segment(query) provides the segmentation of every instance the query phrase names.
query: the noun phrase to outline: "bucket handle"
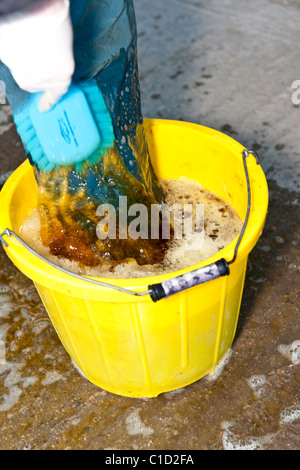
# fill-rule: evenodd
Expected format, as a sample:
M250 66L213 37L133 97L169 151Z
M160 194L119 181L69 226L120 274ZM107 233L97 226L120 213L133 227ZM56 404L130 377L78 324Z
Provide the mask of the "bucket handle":
M254 156L258 165L259 165L259 159L258 154L254 151L249 151L244 149L242 154L243 158L243 162L247 185L248 200L247 205L247 214L241 231L235 247L233 258L229 261L223 259L194 271L192 271L180 276L149 287L151 299L155 302L190 288L219 278L230 274L230 265L234 263L237 257L238 251L248 224L251 210L252 201L251 188L249 174L246 160L250 154Z
M248 202L246 217L242 229L235 247L234 254L232 260L228 261L221 259L215 263L206 266L196 270L191 271L185 274L168 280L158 284L149 285L147 291L141 292L137 292L90 278L76 274L54 263L41 255L28 245L21 237L11 230L7 228L0 235L0 241L5 247L9 247L8 242L2 237L6 236L9 238L14 237L30 252L37 257L48 264L66 274L79 279L99 286L113 289L128 294L135 296L145 296L149 294L153 302L155 302L181 292L185 290L230 274L230 270L229 266L235 262L239 248L248 224L251 208L251 189L249 175L246 160L252 154L255 158L258 165L259 163L259 157L255 151L249 151L245 149L242 154L243 156L243 163L247 182Z

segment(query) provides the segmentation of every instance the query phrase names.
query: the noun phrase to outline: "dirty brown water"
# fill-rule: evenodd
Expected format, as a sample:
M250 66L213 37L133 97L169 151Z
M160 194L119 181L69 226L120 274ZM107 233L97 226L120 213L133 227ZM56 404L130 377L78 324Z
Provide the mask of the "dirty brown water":
M274 194L265 232L250 257L245 290L236 338L229 357L216 373L180 390L163 394L154 399L132 399L113 395L89 383L76 370L60 343L32 283L16 269L0 248L0 339L5 342L5 364L0 364L0 449L88 449L163 450L253 448L276 449L299 449L299 365L292 361L293 344L300 339L299 322L299 291L297 277L299 273L300 235L296 221L299 207L288 203L293 199L271 182ZM288 244L276 242L276 236L287 241L292 232L292 239Z
M125 260L121 257L120 262L113 262L109 260L101 259L100 264L95 267L85 265L61 256L54 256L49 249L43 242L41 235L41 219L39 211L35 209L24 222L19 233L26 243L46 258L59 265L77 274L83 274L96 277L113 278L130 278L143 277L174 272L192 266L209 258L220 251L237 237L241 230L243 223L231 206L211 192L205 189L195 181L183 177L175 180L161 180L160 182L165 194L167 207L171 209L176 206L179 210L175 217L179 221L181 238L171 237L168 243L157 244L154 249L160 248L160 256L155 256L157 262L141 264L139 260L129 259ZM192 236L191 238L183 233L185 218L190 219ZM148 249L147 259L153 260ZM197 207L201 207L201 211L197 212Z

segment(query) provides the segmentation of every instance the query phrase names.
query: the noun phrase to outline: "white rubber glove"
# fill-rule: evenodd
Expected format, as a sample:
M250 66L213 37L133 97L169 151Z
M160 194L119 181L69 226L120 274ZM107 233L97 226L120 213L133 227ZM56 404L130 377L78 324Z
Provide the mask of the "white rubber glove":
M40 111L47 111L52 108L61 97L67 92L71 82L75 67L73 51L73 30L70 18L70 9L69 0L52 0L42 7L6 17L0 24L0 59L10 70L15 80L21 89L31 93L38 92L43 92L40 107Z

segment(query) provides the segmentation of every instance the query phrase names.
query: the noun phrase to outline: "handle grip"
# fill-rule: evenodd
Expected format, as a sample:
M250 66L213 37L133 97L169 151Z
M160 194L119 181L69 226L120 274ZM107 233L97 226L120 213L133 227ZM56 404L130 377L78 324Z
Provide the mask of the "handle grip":
M163 282L159 284L155 284L148 287L152 301L156 302L164 298L166 298L190 288L224 276L229 275L230 272L228 264L225 259L221 259L220 261L196 270L192 271L180 276Z

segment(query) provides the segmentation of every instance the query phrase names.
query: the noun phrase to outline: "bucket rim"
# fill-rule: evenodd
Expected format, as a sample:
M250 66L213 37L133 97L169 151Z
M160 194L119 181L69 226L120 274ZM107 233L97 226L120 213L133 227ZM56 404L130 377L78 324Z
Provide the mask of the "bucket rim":
M8 247L4 247L8 256L20 270L33 281L46 286L50 284L56 286L58 291L62 289L64 293L71 288L83 289L83 281L62 272L38 258L23 247L19 241L10 238ZM149 285L159 283L203 267L222 258L229 260L233 257L234 251L239 235L232 242L210 258L194 265L179 270L147 277L125 278L105 278L86 276L86 278L104 282L110 284L114 284L122 288L135 290L136 293L145 291ZM264 193L264 203L260 210L251 213L246 231L247 236L242 240L235 263L245 258L255 245L264 227L268 206L268 187L266 177L261 167L252 158L250 164L253 187L253 191ZM0 219L0 233L6 229L13 230L9 207L12 197L20 182L28 173L33 171L29 161L25 160L12 174L7 180L0 193L1 214ZM217 130L197 124L179 121L160 119L144 119L145 129L157 126L169 126L193 129L214 139L221 140L223 145L234 147L235 151L242 153L246 149L242 145L231 137ZM91 292L95 290L95 285L86 282L84 288ZM111 289L108 287L100 287L101 291ZM128 294L119 293L122 298ZM140 296L137 300L144 300ZM255 224L251 223L255 218Z

